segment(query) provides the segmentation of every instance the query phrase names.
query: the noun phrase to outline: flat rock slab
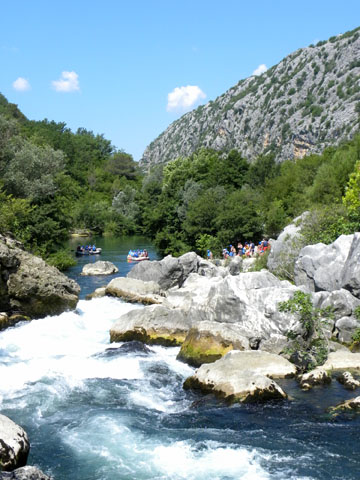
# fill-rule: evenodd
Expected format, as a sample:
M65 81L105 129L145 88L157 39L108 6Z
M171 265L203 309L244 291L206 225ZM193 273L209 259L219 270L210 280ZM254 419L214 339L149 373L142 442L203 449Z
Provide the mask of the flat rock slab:
M110 342L134 341L134 340L149 344L157 344L169 346L181 345L192 325L190 320L186 313L179 309L170 309L160 305L153 305L140 309L133 310L121 316L118 321L114 324L110 331Z
M106 287L105 291L106 295L119 297L128 302L148 304L161 304L164 300L163 292L158 284L152 281L142 281L142 280L125 277L117 277L110 282Z
M204 364L197 370L193 376L188 378L184 384L184 388L188 388L199 389L205 392L213 392L232 400L245 403L275 399L282 399L287 398L286 393L269 377L282 378L294 376L296 371L295 366L283 358L276 355L265 352L255 351L231 351L219 360L211 364Z
M119 271L117 267L112 263L108 261L97 261L97 262L84 265L83 269L82 270L81 275L85 276L92 275L110 275L118 272Z
M19 426L6 416L0 414L0 470L9 471L13 470L26 464L30 446L26 432Z
M360 353L353 353L349 351L340 350L335 352L330 353L326 362L322 367L325 370L334 370L355 369L360 369Z

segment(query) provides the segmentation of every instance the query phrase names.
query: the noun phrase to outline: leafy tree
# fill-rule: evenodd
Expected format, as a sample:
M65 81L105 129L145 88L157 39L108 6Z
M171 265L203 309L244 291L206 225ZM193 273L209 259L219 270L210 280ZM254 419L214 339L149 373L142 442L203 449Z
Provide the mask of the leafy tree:
M288 220L288 217L285 211L283 203L281 200L273 200L268 207L264 212L265 220L265 226L264 228L266 236L273 238L277 237L286 225Z
M7 166L4 175L4 184L7 191L21 198L27 198L36 201L55 194L56 190L55 175L64 169L64 154L60 151L56 151L47 146L43 147L36 146L25 140L21 147L15 154L11 161Z
M360 161L356 163L353 173L351 173L348 184L346 188L345 194L343 198L343 204L347 209L349 213L360 218Z
M112 207L115 212L120 214L132 220L135 219L139 212L139 208L135 200L137 191L129 186L128 186L121 191L113 198Z
M218 231L217 235L224 244L241 240L245 241L250 239L256 240L262 236L263 228L263 220L259 210L258 204L259 198L256 192L248 188L239 191L235 191L231 193L225 198L217 212L216 220L216 224Z
M266 180L271 179L276 177L279 173L280 166L276 164L274 154L269 154L267 155L261 155L249 166L247 174L245 178L245 182L249 184L253 188L257 188L265 185Z
M134 161L132 156L124 152L119 151L121 152L117 152L110 156L105 167L108 172L113 175L120 176L118 177L125 176L129 180L134 180L137 175L137 163Z

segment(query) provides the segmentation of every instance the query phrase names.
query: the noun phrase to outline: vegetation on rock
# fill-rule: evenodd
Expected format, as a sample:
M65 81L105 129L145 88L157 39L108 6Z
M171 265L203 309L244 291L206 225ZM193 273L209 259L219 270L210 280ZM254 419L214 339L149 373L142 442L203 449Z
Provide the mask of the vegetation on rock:
M289 330L287 337L292 341L292 345L287 352L294 363L301 363L299 366L305 371L311 370L317 366L322 364L326 361L329 350L328 345L328 339L325 330L326 320L332 317L332 312L331 308L321 309L314 308L311 301L311 295L300 291L296 291L292 299L285 302L279 302L279 312L286 312L299 315L299 319L304 331L302 334Z

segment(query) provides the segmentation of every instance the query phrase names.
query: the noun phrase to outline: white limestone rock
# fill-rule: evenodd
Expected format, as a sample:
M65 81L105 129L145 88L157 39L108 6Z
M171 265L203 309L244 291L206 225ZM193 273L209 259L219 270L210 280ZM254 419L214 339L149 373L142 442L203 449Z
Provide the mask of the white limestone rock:
M150 281L144 281L136 279L124 277L117 277L110 281L110 283L106 286L105 291L106 295L119 297L128 302L136 302L146 304L161 304L164 299L164 293L157 283Z
M119 271L117 267L112 263L108 261L97 261L97 262L84 265L83 269L82 270L81 275L85 276L96 275L110 275L118 272Z
M295 366L283 358L266 352L254 351L232 351L212 364L204 364L197 370L193 376L188 378L184 384L184 388L200 389L205 392L210 391L235 401L244 402L264 401L274 399L287 398L286 393L271 378L282 378L294 376L296 372Z
M113 326L110 331L110 342L132 341L135 340L150 344L157 344L169 346L173 346L182 344L188 332L193 325L192 321L184 311L179 309L172 309L159 305L152 305L147 307L133 310L121 316Z
M323 369L328 370L335 370L356 369L360 369L360 353L353 353L348 350L337 350L339 351L329 353L327 361L322 366Z
M23 466L26 464L30 446L27 434L23 429L7 417L0 414L0 470L10 471Z
M305 390L309 390L317 385L322 385L326 384L331 383L331 377L327 371L322 367L318 367L313 370L304 374L300 378L300 384L301 388Z

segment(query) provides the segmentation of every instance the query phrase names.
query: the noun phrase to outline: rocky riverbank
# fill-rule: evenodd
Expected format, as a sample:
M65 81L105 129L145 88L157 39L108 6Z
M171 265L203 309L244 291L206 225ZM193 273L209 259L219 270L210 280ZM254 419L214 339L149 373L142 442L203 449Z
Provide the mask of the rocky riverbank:
M227 383L223 390L211 380L199 380L197 374L185 384L208 392L209 388L240 400L248 398L242 387L227 390L230 381L225 380L225 372L229 367L232 374L250 379L248 387L249 398L266 399L271 397L265 387L264 380L249 367L243 372L239 365L225 366L231 351L254 352L276 355L280 359L292 362L302 388L309 389L316 385L330 381L335 372L351 369L360 372L357 356L349 350L355 333L360 330L360 277L357 259L360 255L360 233L340 237L331 245L318 244L294 249L299 232L298 219L276 241L272 241L272 251L268 261L269 270L243 272L242 259L236 258L226 267L204 260L192 252L177 258L169 256L160 261L143 263L135 266L126 278L115 279L105 289L105 293L144 303L145 308L132 311L119 318L110 331L111 342L137 340L150 344L181 345L178 359L197 367L215 362L222 384ZM270 271L278 272L285 263L292 262L293 283L280 279ZM276 398L285 397L271 384ZM310 374L305 372L323 364L322 370L315 370ZM337 354L335 367L331 362ZM117 281L122 287L114 288ZM309 310L305 318L305 305ZM293 247L289 251L289 240Z

